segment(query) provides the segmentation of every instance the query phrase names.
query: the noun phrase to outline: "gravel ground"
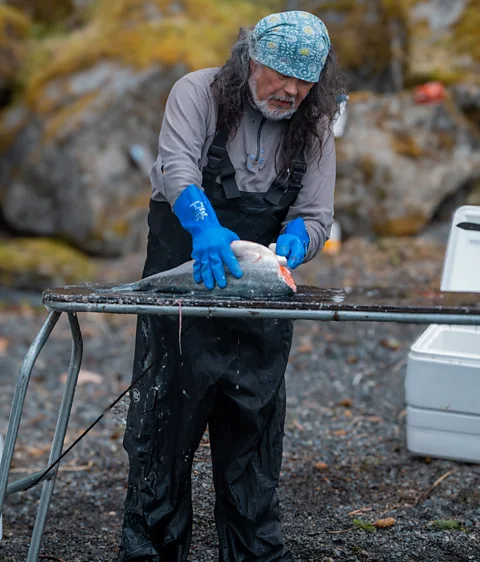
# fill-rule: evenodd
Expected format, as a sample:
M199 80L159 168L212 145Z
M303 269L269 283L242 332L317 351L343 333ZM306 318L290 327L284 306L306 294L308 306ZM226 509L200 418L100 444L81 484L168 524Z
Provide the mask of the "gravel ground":
M405 442L404 377L409 346L426 327L402 324L298 322L287 375L288 405L280 493L286 541L298 561L424 561L429 562L480 561L480 465L416 457L408 453ZM122 448L124 404L107 415L65 458L58 476L41 551L42 559L69 562L105 562L115 560L121 524L127 474L126 456ZM421 240L371 242L351 239L338 257L321 256L297 274L301 281L328 287L351 285L377 285L419 283L437 287L445 248L438 242ZM133 352L134 317L81 313L80 318L84 339L84 359L67 438L68 445L128 386ZM68 322L62 317L36 364L30 387L12 469L12 479L45 466L70 352ZM5 432L16 377L28 347L46 317L44 311L19 298L5 302L0 310L0 371L3 377L0 398L0 434ZM197 452L194 467L194 536L189 560L209 562L218 559L213 519L213 490L207 433ZM0 544L0 561L25 561L40 490L35 489L7 497L4 513L4 539ZM133 272L111 272L112 280L137 276ZM382 528L378 522L387 518L389 526Z

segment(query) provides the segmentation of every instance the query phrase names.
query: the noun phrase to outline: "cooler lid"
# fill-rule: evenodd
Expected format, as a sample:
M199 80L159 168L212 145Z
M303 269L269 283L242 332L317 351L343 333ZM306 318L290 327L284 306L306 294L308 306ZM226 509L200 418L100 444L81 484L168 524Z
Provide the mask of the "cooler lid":
M474 292L480 292L480 206L465 205L457 209L453 216L445 257L441 285L441 291Z

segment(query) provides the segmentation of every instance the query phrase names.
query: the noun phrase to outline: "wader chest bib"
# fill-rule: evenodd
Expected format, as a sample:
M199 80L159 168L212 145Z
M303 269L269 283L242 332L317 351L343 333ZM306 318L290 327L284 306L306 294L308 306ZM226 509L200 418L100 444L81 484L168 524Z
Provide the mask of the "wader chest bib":
M285 409L285 387L284 376L291 344L293 323L287 320L183 318L180 349L179 343L179 321L177 317L138 316L133 376L134 380L156 359L155 365L132 390L124 443L130 462L130 469L122 540L119 561L183 562L187 559L192 529L191 468L194 455L208 423L216 498L215 518L219 542L219 562L290 561L292 556L284 547L279 516L276 490L281 466ZM301 177L298 173L288 181L274 182L267 194L240 192L236 185L226 149L226 137L220 130L209 151L209 163L204 171L204 188L222 226L233 230L242 239L268 245L278 237L282 223L301 186ZM191 235L184 230L168 203L150 202L148 251L143 277L172 268L190 259L192 250ZM223 184L214 182L218 175Z

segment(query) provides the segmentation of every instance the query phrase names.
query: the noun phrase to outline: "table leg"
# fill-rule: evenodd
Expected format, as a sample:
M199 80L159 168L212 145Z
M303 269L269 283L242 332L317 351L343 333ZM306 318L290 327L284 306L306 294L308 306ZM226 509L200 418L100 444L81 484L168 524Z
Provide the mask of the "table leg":
M30 347L23 362L19 375L15 390L9 422L4 446L4 450L0 466L0 512L1 514L4 498L5 498L9 472L12 459L17 438L24 404L27 390L33 368L36 360L62 313L54 311L50 312L45 322Z
M72 336L72 351L67 381L65 387L49 458L48 466L57 460L62 453L63 446L66 433L82 359L83 349L83 341L81 332L76 313L68 313L68 317ZM54 476L50 479L43 482L41 496L34 527L28 555L27 562L35 562L37 561L43 535L46 518L54 488L55 481L58 465L56 466Z

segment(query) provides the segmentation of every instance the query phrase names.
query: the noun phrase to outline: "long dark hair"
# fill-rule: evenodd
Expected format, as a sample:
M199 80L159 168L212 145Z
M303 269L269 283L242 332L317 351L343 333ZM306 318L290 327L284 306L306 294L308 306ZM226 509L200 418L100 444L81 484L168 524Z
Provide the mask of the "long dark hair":
M344 76L339 67L335 51L332 46L329 53L319 81L314 85L293 116L289 119L285 119L285 134L279 150L282 164L282 168L290 167L297 154L303 154L318 143L318 154L320 159L322 155L322 125L324 130L331 127L333 120L338 108L337 95L345 93ZM253 32L249 29L241 28L237 42L232 48L230 57L214 78L213 86L219 105L217 127L225 127L231 136L235 135L241 120L243 104L249 93L250 62L254 46Z

